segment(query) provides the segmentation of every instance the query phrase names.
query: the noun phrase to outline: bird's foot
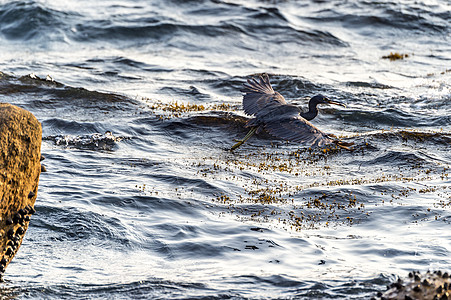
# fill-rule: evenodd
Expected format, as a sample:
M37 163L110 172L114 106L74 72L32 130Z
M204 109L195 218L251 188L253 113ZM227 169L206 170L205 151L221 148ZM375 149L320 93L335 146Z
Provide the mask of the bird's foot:
M343 149L349 150L350 151L354 151L354 148L352 146L355 144L352 142L345 142L337 140L336 142L335 140L336 145Z
M239 147L240 146L244 143L244 140L234 140L239 142L237 142L237 143L233 145L230 149L230 151L232 151Z

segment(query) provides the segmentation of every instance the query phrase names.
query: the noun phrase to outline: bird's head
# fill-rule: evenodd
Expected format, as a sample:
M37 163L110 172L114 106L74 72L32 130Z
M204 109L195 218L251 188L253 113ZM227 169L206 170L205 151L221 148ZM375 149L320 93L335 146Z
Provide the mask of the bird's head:
M310 103L314 104L312 105L323 104L332 104L339 105L345 107L347 107L343 104L335 101L333 101L324 96L320 94L315 96L310 99Z

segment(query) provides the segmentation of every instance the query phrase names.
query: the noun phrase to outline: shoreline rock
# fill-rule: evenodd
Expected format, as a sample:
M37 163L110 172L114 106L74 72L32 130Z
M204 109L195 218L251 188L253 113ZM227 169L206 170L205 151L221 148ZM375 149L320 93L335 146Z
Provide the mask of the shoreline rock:
M379 294L377 299L384 300L430 300L434 299L441 300L451 300L451 280L450 273L443 271L426 272L423 276L421 273L413 271L409 273L408 278L403 279L399 278L398 280L387 287L387 291Z
M21 108L5 103L0 103L0 221L0 278L16 254L21 244L29 223L31 215L35 212L34 205L37 196L39 179L41 171L40 154L42 135L41 125L31 113Z

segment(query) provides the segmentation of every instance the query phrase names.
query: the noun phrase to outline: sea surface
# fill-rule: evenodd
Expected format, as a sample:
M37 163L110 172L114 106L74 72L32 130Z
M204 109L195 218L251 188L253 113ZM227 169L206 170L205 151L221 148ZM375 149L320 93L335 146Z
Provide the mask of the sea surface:
M30 110L43 126L42 154L47 172L41 174L36 209L20 250L7 269L0 290L0 299L368 299L411 270L451 270L451 2L447 0L320 1L194 0L28 1L0 1L0 100ZM247 133L240 89L248 77L267 72L274 88L289 101L305 109L309 98L320 93L348 106L321 106L319 116L311 122L323 131L354 143L354 151L331 148L320 149L286 142L261 132L231 154L228 148ZM391 52L404 58L389 60Z

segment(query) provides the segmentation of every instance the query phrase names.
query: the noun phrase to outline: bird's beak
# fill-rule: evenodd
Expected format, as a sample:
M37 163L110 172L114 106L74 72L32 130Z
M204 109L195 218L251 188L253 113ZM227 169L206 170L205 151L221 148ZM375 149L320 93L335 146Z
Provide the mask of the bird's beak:
M327 98L324 100L329 104L333 104L345 107L347 106L345 104L330 100Z

